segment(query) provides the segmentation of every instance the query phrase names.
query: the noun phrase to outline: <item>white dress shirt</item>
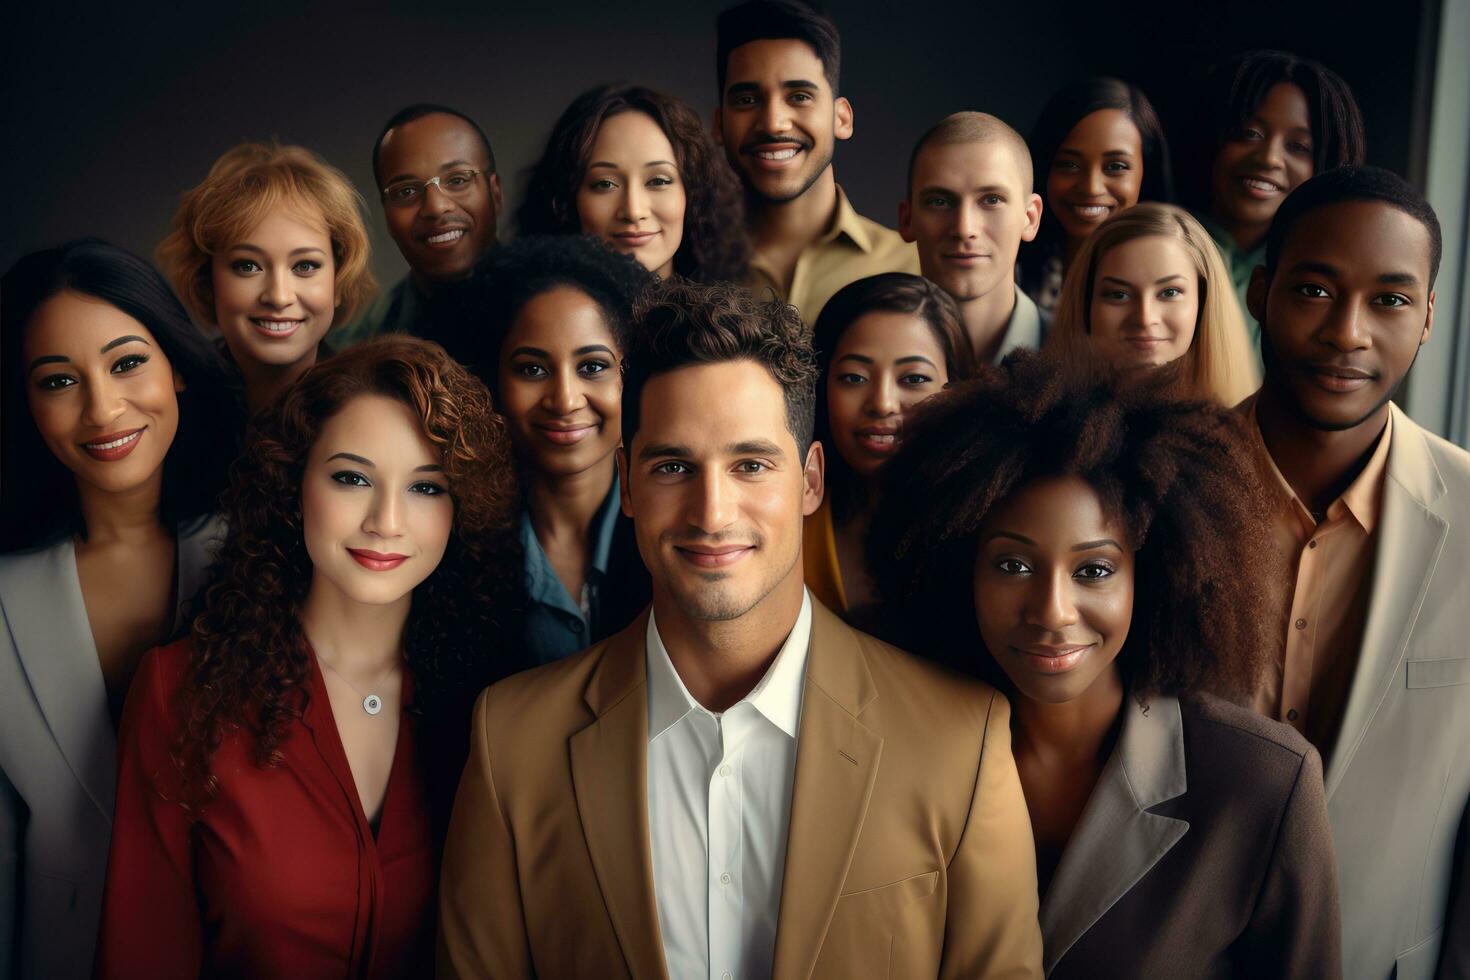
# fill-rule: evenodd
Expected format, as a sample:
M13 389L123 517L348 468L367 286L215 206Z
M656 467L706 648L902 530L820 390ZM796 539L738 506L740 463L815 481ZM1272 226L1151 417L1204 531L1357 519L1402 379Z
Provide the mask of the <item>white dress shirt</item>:
M754 980L771 976L792 799L799 723L811 629L811 598L805 593L796 623L765 675L746 697L719 715L706 710L689 693L673 665L650 613L647 630L648 718L647 782L649 827L656 901L666 966L671 980Z

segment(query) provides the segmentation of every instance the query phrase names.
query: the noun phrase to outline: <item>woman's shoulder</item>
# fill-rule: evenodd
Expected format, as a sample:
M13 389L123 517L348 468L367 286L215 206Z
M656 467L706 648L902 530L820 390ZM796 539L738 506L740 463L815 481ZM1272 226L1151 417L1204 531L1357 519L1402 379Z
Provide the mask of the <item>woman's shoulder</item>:
M144 704L152 705L154 709L169 710L180 687L193 653L192 638L185 636L177 641L151 649L142 657L130 688L129 700L138 695Z
M1192 764L1189 778L1192 791L1196 785L1244 780L1263 792L1274 787L1279 793L1290 793L1305 769L1320 773L1321 766L1317 751L1299 732L1287 725L1265 717L1255 711L1210 694L1198 692L1179 697L1186 742Z

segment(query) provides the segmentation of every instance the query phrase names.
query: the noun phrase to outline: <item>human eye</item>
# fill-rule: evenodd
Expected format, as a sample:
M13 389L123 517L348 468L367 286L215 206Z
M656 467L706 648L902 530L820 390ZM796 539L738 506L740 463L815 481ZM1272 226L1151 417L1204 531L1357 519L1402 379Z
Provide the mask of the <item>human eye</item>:
M685 463L675 460L670 460L659 463L653 467L653 473L657 475L666 476L680 476L692 472L691 468Z
M1079 169L1075 161L1068 159L1062 158L1054 161L1052 170L1068 172L1073 172Z
M867 378L859 373L849 372L838 376L838 380L843 384L858 385L867 383Z
M901 383L907 386L920 386L932 383L934 379L930 376L919 373L911 373L905 375L900 379Z
M735 470L738 474L748 476L761 475L771 468L766 462L759 460L742 460L735 465Z
M418 198L422 192L423 188L421 184L410 182L390 186L384 194L390 203L404 204L412 202Z
M1110 302L1125 302L1130 298L1128 292L1123 289L1104 289L1100 293L1101 298L1105 301Z
M997 559L994 563L995 569L1006 575L1021 575L1033 571L1023 560L1014 557L1008 556Z
M59 391L77 384L77 379L69 374L58 373L41 377L36 383L38 388L48 392Z
M410 492L426 496L437 496L447 493L447 490L439 484L432 481L425 480L416 482L408 488Z
M148 362L149 357L142 354L128 354L119 358L112 366L110 370L112 374L122 374L130 372Z
M602 374L610 369L610 365L607 361L594 359L586 361L579 365L579 371L582 375L595 377Z
M1085 581L1100 581L1109 578L1115 573L1115 569L1110 563L1100 560L1093 560L1085 563L1074 572L1074 578Z
M618 185L611 179L606 177L602 177L592 180L589 184L589 189L598 192L604 192L616 189Z
M647 182L647 186L654 187L665 187L673 185L675 181L671 176L659 174L653 177Z
M1372 302L1377 305L1393 308L1398 308L1410 306L1411 302L1405 295L1395 293L1381 295L1374 298Z
M1161 290L1158 295L1160 299L1167 300L1177 299L1184 295L1184 291L1180 288L1171 286Z
M797 91L790 94L789 101L794 104L803 105L813 102L814 98L811 93L803 91Z
M1002 196L997 194L986 194L981 199L982 205L989 207L998 207L1004 205L1006 202Z
M461 189L470 183L473 177L473 173L469 171L456 171L444 176L441 181L441 185L453 189Z
M1325 288L1318 284L1308 282L1299 284L1294 287L1295 291L1299 294L1305 297L1315 299L1324 299L1331 298L1329 293Z
M749 93L739 93L730 95L727 100L730 106L734 108L750 108L755 106L757 100L753 94Z
M1264 139L1264 134L1258 127L1246 125L1239 128L1236 134L1237 139L1243 141L1256 141Z
M928 197L923 201L923 205L927 208L937 210L951 208L951 201L947 198L938 195Z
M1292 141L1287 143L1287 148L1292 152L1300 155L1309 156L1313 153L1313 147L1308 143L1300 141Z
M1104 163L1103 168L1104 172L1110 174L1118 174L1127 172L1132 169L1128 162L1120 160L1111 160Z
M240 275L251 275L262 270L260 265L254 261L249 259L238 259L230 262L230 269Z
M330 479L341 485L353 487L370 487L370 483L364 475L359 472L350 470L342 470L332 474Z
M299 276L309 276L314 274L322 268L323 263L317 260L300 260L293 267L293 272Z
M539 378L547 376L547 371L542 365L532 362L522 362L515 365L512 370L518 375L525 378Z

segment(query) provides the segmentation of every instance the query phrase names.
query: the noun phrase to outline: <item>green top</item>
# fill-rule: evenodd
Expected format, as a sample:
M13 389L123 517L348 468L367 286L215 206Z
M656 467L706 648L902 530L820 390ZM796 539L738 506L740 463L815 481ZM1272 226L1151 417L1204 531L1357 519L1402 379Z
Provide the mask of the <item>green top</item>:
M407 275L393 287L380 293L370 306L350 322L330 331L330 341L339 350L382 334L397 333L421 335L419 321L425 312L426 300L411 282Z
M1213 239L1229 272L1249 338L1251 350L1260 369L1260 326L1250 313L1246 297L1254 268L1265 264L1265 239L1251 249L1241 249L1230 235L1211 218L1201 213L1193 214Z

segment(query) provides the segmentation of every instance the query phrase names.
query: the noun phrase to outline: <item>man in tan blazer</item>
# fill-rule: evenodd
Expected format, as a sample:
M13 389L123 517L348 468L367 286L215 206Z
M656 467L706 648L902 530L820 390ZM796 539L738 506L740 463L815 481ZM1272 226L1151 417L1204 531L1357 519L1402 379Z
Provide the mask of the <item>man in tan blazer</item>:
M993 688L951 675L853 630L809 598L802 582L801 523L822 499L822 447L811 442L815 370L808 334L791 306L758 303L740 288L666 284L645 305L628 362L620 456L624 502L653 582L653 607L630 628L573 658L507 679L481 696L444 860L439 968L443 976L577 978L1040 977L1041 955L1033 842L1009 743L1009 705Z
M1281 492L1276 517L1278 545L1293 577L1281 666L1259 694L1258 709L1299 729L1322 752L1329 814L1339 865L1344 975L1352 980L1470 977L1470 656L1470 454L1421 429L1389 400L1431 332L1440 244L1439 223L1423 198L1394 174L1372 168L1341 168L1308 180L1281 205L1268 234L1265 268L1257 268L1247 298L1262 327L1265 384L1242 408L1260 436L1262 466Z

